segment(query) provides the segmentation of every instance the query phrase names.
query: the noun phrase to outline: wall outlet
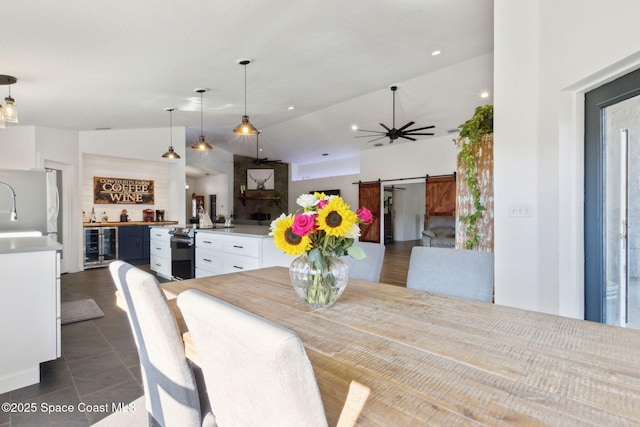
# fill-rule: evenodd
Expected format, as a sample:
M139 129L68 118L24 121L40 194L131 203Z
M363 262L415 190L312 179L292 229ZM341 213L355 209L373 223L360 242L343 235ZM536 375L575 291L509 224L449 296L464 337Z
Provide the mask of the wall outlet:
M531 217L532 213L532 209L530 204L520 203L509 204L509 217Z

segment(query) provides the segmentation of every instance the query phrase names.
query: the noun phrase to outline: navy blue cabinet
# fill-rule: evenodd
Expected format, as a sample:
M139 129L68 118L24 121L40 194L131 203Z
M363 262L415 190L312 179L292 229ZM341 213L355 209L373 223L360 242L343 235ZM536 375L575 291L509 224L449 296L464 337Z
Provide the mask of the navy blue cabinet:
M150 256L149 252L150 242L150 228L147 226L120 226L118 229L118 247L119 251L118 255L118 259L134 264L149 264L149 260Z

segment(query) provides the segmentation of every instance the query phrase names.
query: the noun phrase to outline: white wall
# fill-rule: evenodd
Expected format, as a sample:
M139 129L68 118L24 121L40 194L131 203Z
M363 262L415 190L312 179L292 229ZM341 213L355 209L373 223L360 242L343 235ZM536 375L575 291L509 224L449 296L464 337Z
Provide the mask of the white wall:
M457 134L450 136L437 137L411 142L393 144L362 151L360 162L360 177L361 181L390 180L398 180L398 179L450 174L456 171L456 163L457 149L453 141Z
M353 209L357 209L359 200L358 184L356 184L360 179L359 175L344 175L334 177L304 180L300 181L293 181L289 183L288 197L289 201L288 212L293 213L301 209L296 203L296 199L302 194L306 194L312 191L318 191L339 189L341 196L346 203L350 205Z
M495 233L496 303L580 318L584 316L583 237L583 93L640 66L640 31L636 21L640 10L640 3L620 0L605 2L598 0L580 0L517 2L509 0L495 0L494 100L495 112L494 178L495 182ZM530 205L531 216L523 218L508 217L509 206L515 203Z
M227 219L231 211L231 199L229 191L229 174L218 174L220 175L209 176L193 180L192 179L193 185L190 185L190 190L193 189L189 194L189 199L194 192L198 195L203 195L205 198L205 209L210 216L212 211L210 204L210 195L216 195L216 207L217 215L223 214ZM216 220L212 216L211 220Z
M425 202L425 182L419 183L406 184L400 183L394 184L395 189L394 193L393 204L395 216L394 219L394 240L399 241L407 241L420 239L424 226Z
M74 131L47 128L32 126L14 126L8 124L6 128L0 131L0 144L4 153L0 157L0 168L25 170L34 169L42 169L46 166L53 164L58 168L63 169L63 183L65 190L63 197L62 206L64 214L63 233L64 250L61 268L63 272L72 271L77 271L82 255L82 240L81 230L76 225L81 221L79 189L79 175L78 134Z
M155 206L144 205L143 209L165 209L165 216L167 220L174 220L181 223L185 222L185 212L179 206L185 206L185 155L178 159L162 159L162 155L166 150L166 144L168 128L117 130L83 131L79 133L79 148L81 153L100 157L104 157L105 163L109 163L108 170L96 171L99 167L95 162L89 171L82 171L82 177L108 175L116 178L119 173L135 172L136 163L140 172L134 176L122 176L122 178L135 178L162 179L159 190L161 195L165 194L167 198L158 200ZM173 130L173 144L177 147L185 147L185 128L176 126ZM112 158L128 159L122 163L122 168ZM158 170L152 173L147 169ZM134 212L140 208L140 204L137 209L133 207ZM110 209L117 209L113 205ZM87 204L86 200L82 203Z
M169 181L170 166L165 163L149 161L145 161L100 155L84 154L82 160L83 169L82 184L82 209L88 217L94 207L97 219L101 220L103 213L107 214L109 223L119 221L121 211L126 208L130 221L143 221L143 209L165 209L165 220L176 221L181 217L182 211L178 206L170 204ZM94 180L96 176L103 177L137 179L149 179L154 181L154 204L94 204Z

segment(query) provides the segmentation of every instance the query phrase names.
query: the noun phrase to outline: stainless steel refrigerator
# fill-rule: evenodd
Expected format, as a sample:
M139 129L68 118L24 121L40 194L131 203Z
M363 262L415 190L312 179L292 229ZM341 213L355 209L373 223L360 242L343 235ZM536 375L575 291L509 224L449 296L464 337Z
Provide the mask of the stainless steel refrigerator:
M0 169L0 193L0 232L15 231L40 231L44 236L49 232L48 221L47 173L43 170L32 171L28 170L14 170Z

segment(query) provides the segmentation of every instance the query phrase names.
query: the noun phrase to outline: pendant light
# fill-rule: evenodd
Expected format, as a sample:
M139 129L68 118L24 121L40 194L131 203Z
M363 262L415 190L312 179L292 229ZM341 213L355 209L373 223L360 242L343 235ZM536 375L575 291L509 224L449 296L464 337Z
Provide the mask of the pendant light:
M12 76L4 75L0 75L0 85L9 85L9 96L5 97L5 105L3 109L2 107L1 114L2 118L0 120L1 124L0 127L4 127L4 122L13 123L18 123L18 113L17 109L15 105L15 100L11 96L11 85L17 83L17 78Z
M200 151L208 151L212 149L211 145L206 141L203 132L203 101L202 96L208 89L198 89L194 91L200 94L201 118L201 134L198 139L190 148Z
M170 143L168 151L162 155L163 158L174 159L180 159L180 157L174 150L172 143L172 112L176 109L174 108L166 108L165 111L168 111L170 116Z
M258 133L258 131L250 122L247 113L246 109L247 105L246 98L246 66L252 61L248 60L241 60L237 63L244 66L244 72L245 76L244 80L244 84L245 102L244 100L245 107L245 111L240 124L233 129L234 133L242 135L254 135Z

